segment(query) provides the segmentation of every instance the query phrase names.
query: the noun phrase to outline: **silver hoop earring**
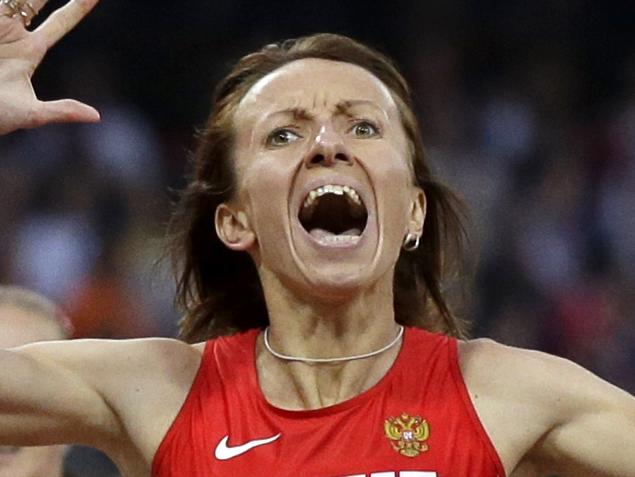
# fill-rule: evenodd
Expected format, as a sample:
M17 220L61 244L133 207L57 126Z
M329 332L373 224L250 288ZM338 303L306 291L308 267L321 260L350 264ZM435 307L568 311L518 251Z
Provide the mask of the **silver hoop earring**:
M420 241L420 236L416 234L412 233L408 233L405 238L402 246L403 250L408 251L406 252L411 252L417 249L419 245Z

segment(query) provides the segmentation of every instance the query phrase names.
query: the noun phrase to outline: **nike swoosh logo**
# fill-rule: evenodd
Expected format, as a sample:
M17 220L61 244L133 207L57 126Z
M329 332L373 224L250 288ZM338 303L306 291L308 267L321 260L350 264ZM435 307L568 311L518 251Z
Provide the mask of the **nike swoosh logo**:
M282 435L279 432L278 434L269 438L253 440L238 446L228 446L227 443L229 436L227 435L219 442L215 449L215 457L219 460L228 460L243 454L256 447L271 443L277 440Z

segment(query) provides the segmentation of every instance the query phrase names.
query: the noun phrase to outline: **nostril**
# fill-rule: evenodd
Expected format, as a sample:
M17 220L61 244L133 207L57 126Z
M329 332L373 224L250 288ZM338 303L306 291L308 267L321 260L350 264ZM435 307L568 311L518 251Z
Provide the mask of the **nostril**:
M310 164L319 164L325 161L325 159L324 155L320 154L315 154L310 160Z
M333 154L329 153L326 154L320 153L312 155L308 160L307 165L311 166L315 166L319 165L324 166L332 166L338 162L351 163L349 156L345 152Z

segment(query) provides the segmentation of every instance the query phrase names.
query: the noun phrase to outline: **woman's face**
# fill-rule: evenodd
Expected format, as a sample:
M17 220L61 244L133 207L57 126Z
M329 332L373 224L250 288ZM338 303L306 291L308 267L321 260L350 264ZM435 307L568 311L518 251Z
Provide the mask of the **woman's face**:
M425 213L425 199L420 189L414 187L409 162L409 148L395 102L386 86L373 75L360 67L347 63L318 59L304 59L290 63L261 79L247 93L238 106L234 118L236 137L234 156L239 192L233 202L219 208L216 219L218 233L232 248L248 250L254 258L264 280L272 274L287 286L323 296L344 295L369 287L383 276L390 279L405 234L421 230Z

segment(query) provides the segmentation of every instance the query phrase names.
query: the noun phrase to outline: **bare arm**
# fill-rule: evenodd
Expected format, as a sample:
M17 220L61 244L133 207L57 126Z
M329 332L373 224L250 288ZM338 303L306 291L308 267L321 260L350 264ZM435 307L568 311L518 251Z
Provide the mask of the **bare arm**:
M582 476L635 477L635 398L571 362L551 357L544 357L546 391L551 392L557 397L553 410L554 425L548 431L534 451L537 456L553 464L553 468L568 475Z
M72 443L82 443L102 450L120 463L131 461L149 463L160 441L179 409L189 389L200 362L200 351L181 342L164 339L142 339L138 340L82 340L71 342L51 342L34 344L10 350L0 350L0 444L21 445L38 445Z
M72 354L81 354L83 346L75 346L71 343L65 344L48 343L14 350L0 350L0 440L0 444L27 445L62 444L77 442L98 447L107 437L115 437L119 432L117 418L98 391L74 372L68 369L55 360L45 359L43 355L54 348L60 349L59 360L72 360Z
M33 32L27 31L20 18L9 18L6 14L10 12L9 7L0 4L0 135L9 133L18 129L31 128L54 122L94 122L99 120L99 114L94 108L71 99L43 102L38 99L31 84L31 78L48 50L73 28L95 5L98 0L72 0L55 12L39 27ZM33 6L37 11L46 4L47 0L30 0Z
M478 340L462 345L461 366L477 410L510 474L514 476L558 474L564 476L587 477L635 477L635 398L570 361L543 353L504 346L489 340Z

